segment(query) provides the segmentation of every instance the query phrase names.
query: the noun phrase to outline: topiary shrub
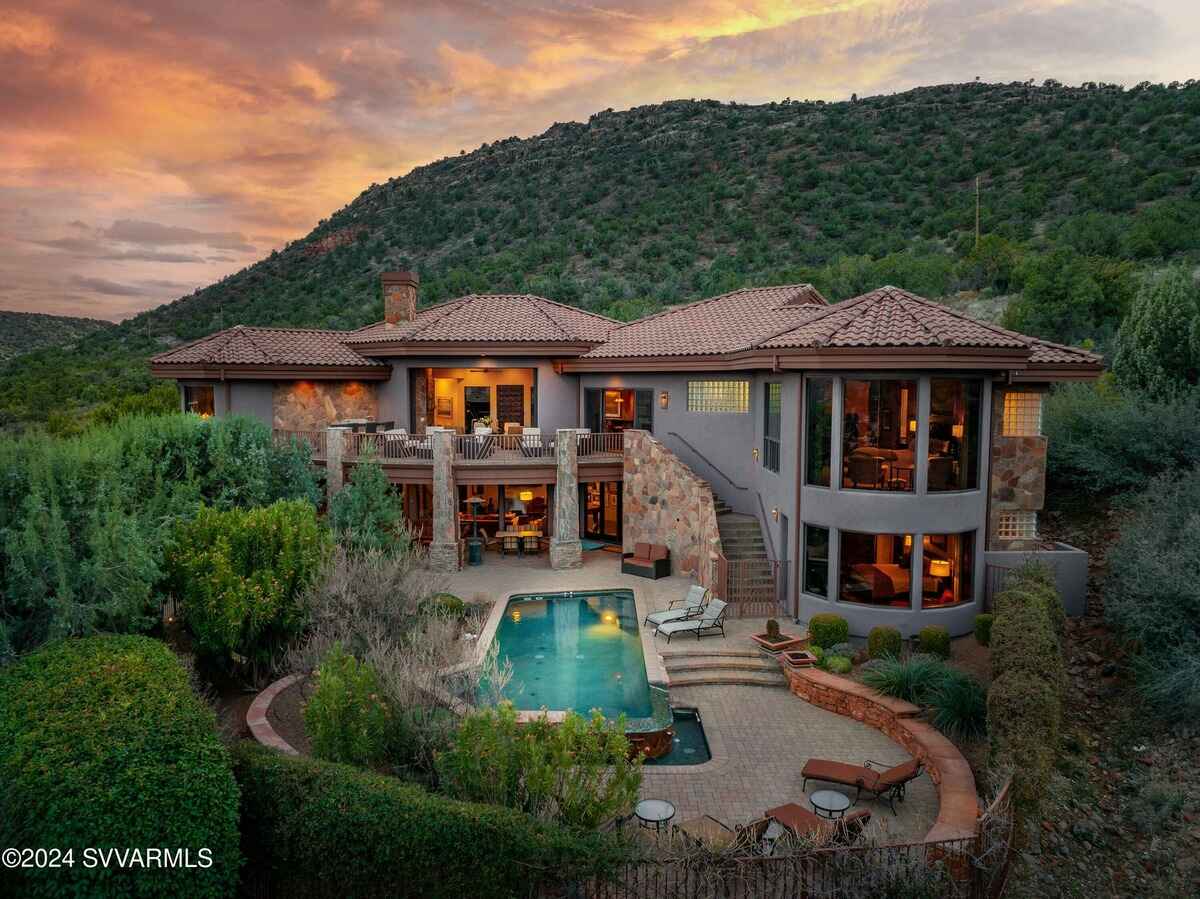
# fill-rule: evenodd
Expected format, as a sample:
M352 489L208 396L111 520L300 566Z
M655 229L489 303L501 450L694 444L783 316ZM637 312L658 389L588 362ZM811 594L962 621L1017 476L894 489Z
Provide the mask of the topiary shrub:
M772 642L776 642L779 640L780 630L779 624L777 620L773 618L767 620L766 625L766 635Z
M250 866L268 871L272 895L307 895L315 883L336 884L341 895L382 899L397 894L427 897L507 897L530 894L538 884L604 873L624 859L619 845L611 836L544 823L512 809L445 798L394 778L346 765L286 755L245 742L234 751L234 770L242 789L242 835Z
M197 652L226 663L244 660L256 665L267 662L303 629L306 617L299 601L300 593L316 578L329 552L329 532L317 520L314 507L302 501L284 501L261 509L221 511L203 506L193 520L179 523L167 558L170 587L182 605L182 616L195 638Z
M948 659L951 654L950 638L947 628L940 626L930 625L921 628L918 632L918 648L920 653L936 656L943 659Z
M838 644L847 642L849 637L849 629L848 622L840 616L832 613L818 613L811 617L808 624L808 631L811 639L811 643L824 649L828 649Z
M0 893L28 897L219 897L232 895L241 862L238 833L239 792L231 772L229 755L216 735L214 715L191 691L187 672L164 643L142 637L108 636L58 641L0 670L0 846L75 848L75 866L3 872L14 877ZM81 853L85 847L189 849L193 867L85 867ZM200 849L211 851L211 867L201 867Z
M1065 670L1060 646L1053 633L1044 605L1036 601L1007 603L1004 612L998 615L993 623L991 637L991 664L993 677L998 677L1010 671L1019 671L1033 677L1038 677L1060 690L1064 684Z
M987 725L991 750L991 767L1012 770L1013 793L1019 827L1024 827L1024 820L1035 814L1048 787L1058 748L1062 708L1059 692L1043 680L1018 671L1009 671L993 680L987 694Z
M931 720L934 726L953 739L969 741L983 737L987 728L987 692L977 680L966 673L947 668L941 680L932 690L929 697L929 705L932 713Z
M838 655L832 655L825 658L824 663L827 670L832 673L842 675L850 673L853 666L852 660L846 656Z
M974 635L978 644L985 647L990 646L994 617L992 613L983 613L975 616L974 623Z
M348 653L338 644L323 659L316 672L317 685L304 710L305 727L315 756L326 760L362 765L376 764L384 758L389 729L390 710L382 695L375 672Z
M899 658L902 647L902 636L897 628L886 626L877 626L868 633L868 654L871 659L886 657Z
M915 655L903 661L895 657L883 657L869 662L863 671L863 680L865 684L880 693L920 705L928 703L934 692L946 676L948 668L940 659L926 655Z

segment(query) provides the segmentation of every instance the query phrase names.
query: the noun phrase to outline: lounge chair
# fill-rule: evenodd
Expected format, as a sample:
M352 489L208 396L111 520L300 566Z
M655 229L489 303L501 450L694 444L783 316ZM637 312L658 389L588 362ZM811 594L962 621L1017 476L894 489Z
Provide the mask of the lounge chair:
M673 635L684 633L694 633L698 640L703 634L718 630L724 639L724 622L727 605L723 600L713 599L698 616L681 620L669 621L657 627L655 634L666 634L669 643Z
M708 589L700 585L692 585L684 599L680 600L672 600L668 609L648 614L643 622L657 627L670 621L680 620L693 617L703 609L707 601L709 594Z
M790 803L767 811L766 816L777 821L801 837L814 837L820 840L843 843L854 843L860 838L871 819L871 812L866 809L859 809L837 819L828 819L820 816L796 803Z
M922 775L923 766L920 760L914 759L898 765L887 767L869 760L862 766L820 759L809 759L802 770L802 789L807 789L807 780L812 779L856 788L855 804L863 793L888 801L894 815L896 799L903 801L907 783Z

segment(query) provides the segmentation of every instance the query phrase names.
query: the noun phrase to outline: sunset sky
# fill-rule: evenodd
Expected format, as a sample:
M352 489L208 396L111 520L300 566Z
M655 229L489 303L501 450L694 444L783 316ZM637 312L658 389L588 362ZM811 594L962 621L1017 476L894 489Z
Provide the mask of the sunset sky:
M584 120L595 111L690 97L759 102L785 98L840 99L944 82L969 80L1168 81L1200 77L1200 4L1195 0L819 0L705 0L687 3L646 0L384 2L380 0L188 0L134 3L58 0L8 4L0 0L0 308L119 319L193 291L301 236L367 186L429 161L503 137L536 135L556 121Z

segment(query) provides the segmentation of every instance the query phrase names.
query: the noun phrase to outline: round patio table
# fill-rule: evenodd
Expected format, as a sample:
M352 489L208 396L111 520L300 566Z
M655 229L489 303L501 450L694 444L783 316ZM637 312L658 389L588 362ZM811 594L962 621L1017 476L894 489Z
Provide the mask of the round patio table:
M840 792L832 790L819 790L810 795L810 801L816 814L829 819L837 819L842 817L851 804L850 798Z
M634 813L642 827L652 828L657 832L661 831L671 820L676 815L676 808L670 801L659 799L646 799L638 802L635 808Z

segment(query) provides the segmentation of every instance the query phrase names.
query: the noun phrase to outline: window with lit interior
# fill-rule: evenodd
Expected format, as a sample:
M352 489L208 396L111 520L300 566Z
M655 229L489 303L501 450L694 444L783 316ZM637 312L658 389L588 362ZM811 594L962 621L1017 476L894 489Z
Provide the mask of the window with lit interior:
M842 484L844 488L911 492L914 488L914 452L916 441L918 406L916 381L879 379L863 380L847 379L844 383Z
M935 608L970 602L974 599L974 562L975 532L948 534L928 534L923 537L923 565L921 592L923 608Z
M805 458L805 483L816 486L830 487L833 392L833 380L828 378L811 378L806 381L805 396L805 437L806 441Z
M184 407L186 411L205 417L209 417L215 414L214 395L214 389L212 385L184 385Z
M839 599L843 602L901 608L910 608L911 568L913 538L911 534L877 534L840 531L840 582Z
M980 428L980 413L982 386L981 381L932 378L931 382L928 459L928 491L933 492L976 489L978 485Z
M746 380L694 380L688 382L687 406L688 412L747 414L750 410L750 382Z

